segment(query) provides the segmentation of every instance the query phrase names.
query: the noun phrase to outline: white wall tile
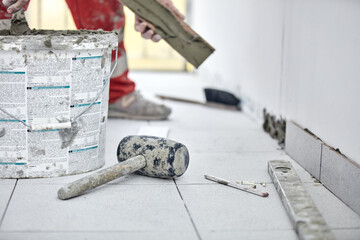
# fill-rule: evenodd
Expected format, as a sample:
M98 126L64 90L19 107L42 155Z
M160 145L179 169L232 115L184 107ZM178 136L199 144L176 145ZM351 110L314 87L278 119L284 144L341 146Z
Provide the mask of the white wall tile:
M320 166L321 156L322 142L318 139L307 132L299 126L292 121L288 121L286 127L285 150L288 154L302 166L311 174L318 179L320 178Z
M352 208L355 211L360 215L360 176L360 165L351 161L342 155L325 145L323 145L322 155L321 176L321 182L336 195Z

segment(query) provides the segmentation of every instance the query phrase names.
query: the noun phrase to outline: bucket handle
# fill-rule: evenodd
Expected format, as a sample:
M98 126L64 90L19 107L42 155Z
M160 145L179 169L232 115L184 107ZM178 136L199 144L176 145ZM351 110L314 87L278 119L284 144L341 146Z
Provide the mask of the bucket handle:
M118 62L118 46L115 48L116 52L115 59L116 59L113 67L108 77L105 78L105 81L102 88L97 94L93 101L89 104L89 106L76 116L72 118L70 122L58 123L53 124L37 125L30 125L28 124L23 120L15 116L4 109L0 107L0 111L1 111L13 119L18 121L28 128L31 131L49 130L62 129L67 129L71 128L72 124L76 122L80 117L88 111L90 110L90 109L98 99L104 91L106 88L115 69L116 69Z

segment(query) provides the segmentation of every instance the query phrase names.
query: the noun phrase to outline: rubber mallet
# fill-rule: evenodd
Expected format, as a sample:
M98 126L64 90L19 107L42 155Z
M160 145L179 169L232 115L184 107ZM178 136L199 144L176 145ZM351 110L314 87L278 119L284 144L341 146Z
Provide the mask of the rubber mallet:
M78 196L89 190L93 189L101 185L128 174L135 172L142 175L160 178L169 178L178 177L184 174L189 164L189 153L185 145L171 140L157 137L147 136L127 136L119 143L117 151L118 159L118 163L110 167L75 181L64 186L58 190L58 198L64 200Z

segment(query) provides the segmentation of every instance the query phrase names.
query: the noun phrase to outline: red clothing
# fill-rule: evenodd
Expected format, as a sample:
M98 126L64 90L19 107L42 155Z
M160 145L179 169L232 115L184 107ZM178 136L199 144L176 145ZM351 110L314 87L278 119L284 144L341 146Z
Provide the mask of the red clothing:
M125 22L125 18L122 3L118 0L66 0L72 14L75 24L78 29L84 29L93 30L102 29L108 31L115 30L119 32L119 39L118 64L110 81L110 91L109 102L112 103L121 97L135 91L135 83L128 78L128 73L126 57L126 53L123 40L123 33ZM12 15L7 13L6 7L0 2L0 19L10 19ZM26 10L28 3L24 6L24 10ZM113 54L113 60L116 58Z

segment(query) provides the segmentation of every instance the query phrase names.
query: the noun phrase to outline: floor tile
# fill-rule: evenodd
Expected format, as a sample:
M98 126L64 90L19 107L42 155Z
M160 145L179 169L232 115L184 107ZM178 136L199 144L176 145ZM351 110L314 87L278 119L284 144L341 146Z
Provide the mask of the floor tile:
M112 163L116 163L117 161L117 148L120 141L125 137L129 135L137 135L137 133L140 128L140 127L148 125L148 121L135 121L120 119L109 119L107 123L106 148L105 152L106 151L105 155L106 159L106 163L108 166L110 162Z
M220 240L218 239L235 240L243 239L250 240L267 240L271 239L282 240L296 240L298 239L296 234L295 231L291 230L283 230L279 231L210 231L202 233L202 239L211 240Z
M360 216L353 211L344 203L333 194L327 189L323 186L313 186L313 184L303 184L313 199L317 207L330 228L332 229L337 228L360 228Z
M332 231L336 239L343 240L358 240L360 235L360 229L336 229Z
M145 97L149 98L153 97L157 94L161 94L174 96L179 97L188 98L201 101L205 99L205 95L203 89L205 86L205 84L196 74L182 73L173 74L169 73L159 73L155 74L147 72L130 72L130 79L135 79L137 86L137 90L141 92Z
M175 231L181 231L190 232L194 230L187 212L175 186L169 185L106 185L79 197L65 201L59 200L56 195L59 185L29 185L20 183L17 186L2 226L2 231L30 231L34 232L45 231L54 231L58 232L69 231L142 231L157 231L162 232Z
M150 124L155 126L165 124L171 128L205 130L203 131L209 132L219 130L230 130L232 131L244 129L259 129L259 125L254 122L240 111L235 111L212 108L204 106L185 103L181 103L170 101L165 101L164 103L172 108L172 113L170 116L169 121L163 122L159 121L155 122L150 122Z
M168 100L162 101L155 97L156 94L160 94L203 102L205 102L204 88L208 86L198 78L196 74L190 74L186 73L180 74L171 74L165 73L155 74L151 74L144 72L134 72L130 75L137 81L138 90L141 90L143 95L149 99L165 104L173 109L169 119L166 123L169 127L174 127L184 129L202 129L208 131L220 129L224 130L228 130L248 128L258 128L258 126L241 112L212 108L200 105L172 101ZM149 124L164 124L160 121L158 122L152 122Z
M91 173L49 179L19 179L2 225L0 227L0 239L9 240L16 240L25 238L29 240L86 239L92 240L111 239L198 239L197 231L203 240L222 239L277 239L292 240L297 238L281 201L267 172L267 161L272 160L287 160L291 162L329 225L338 239L357 239L360 234L360 217L324 187L313 185L314 178L280 149L276 141L263 132L260 125L241 113L208 108L201 106L160 100L154 97L156 93L165 93L171 95L205 101L203 90L204 85L195 74L150 74L146 72L131 74L145 97L172 107L173 111L168 121L135 121L119 119L109 119L107 124L106 167L117 162L116 152L118 144L126 135L136 135L141 126L161 126L170 127L169 138L184 143L190 151L190 164L187 172L175 181L152 178L131 174L118 179L76 198L66 201L57 200L57 191L64 184L78 179ZM206 180L204 173L231 180L266 181L268 185L264 188L258 185L258 189L269 192L269 198L264 198ZM0 213L6 206L16 180L0 180Z
M198 240L196 233L193 231L184 232L184 231L135 231L136 232L126 231L119 232L109 231L104 232L0 232L0 239L9 240L16 240L23 239L25 235L27 240L62 240L66 239L87 240L115 240L122 239L141 240L145 239L150 240L169 239L176 240L181 240L185 239L190 240Z
M167 138L168 137L169 127L163 126L162 125L158 126L153 126L147 125L145 126L141 126L137 133L137 135L154 136L163 138Z
M5 211L7 205L11 196L11 195L16 183L16 180L14 179L0 179L0 219L2 218ZM0 229L1 231L1 227L0 225Z
M0 179L0 185L15 185L16 181L16 179Z
M271 137L261 130L250 130L246 129L234 131L200 131L195 128L192 130L176 129L172 129L169 134L169 138L182 143L186 145L191 153L230 153L257 152L274 152L279 151L279 146Z
M235 181L250 181L271 183L272 181L268 173L267 166L268 168L268 161L273 160L287 160L291 162L301 178L303 182L313 182L311 176L299 165L283 152L279 151L280 152L245 152L240 154L238 153L196 153L190 154L190 163L187 172L181 177L176 179L177 184L208 184L213 183L208 180L204 179L204 175L211 175L225 179ZM258 184L259 189L267 190L259 185Z
M110 183L110 184L129 185L174 185L174 183L173 179L164 179L151 177L145 176L138 174L131 174L121 178L120 178L111 182Z
M173 179L162 179L144 176L133 173L128 175L127 175L114 180L106 184L131 185L156 185L154 184L163 185L174 185ZM19 179L19 183L26 185L53 185L66 184L87 176L92 174L97 171L69 176L54 178L31 179Z
M282 205L281 201L273 185L267 187L270 196L266 198L261 197L219 184L215 185L178 185L179 189L192 218L201 236L212 231L216 232L219 231L239 232L239 237L243 231L263 231L286 230L292 230L291 224Z

